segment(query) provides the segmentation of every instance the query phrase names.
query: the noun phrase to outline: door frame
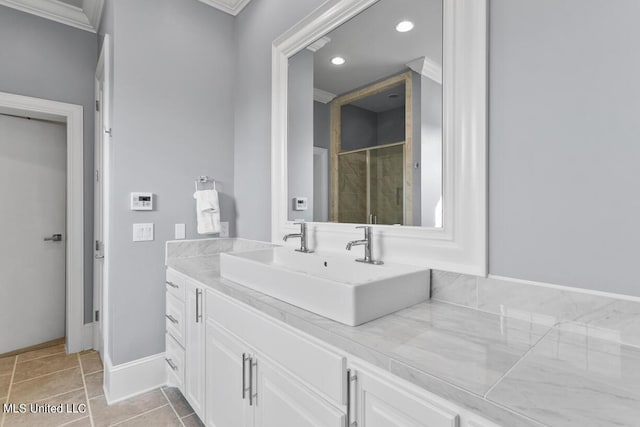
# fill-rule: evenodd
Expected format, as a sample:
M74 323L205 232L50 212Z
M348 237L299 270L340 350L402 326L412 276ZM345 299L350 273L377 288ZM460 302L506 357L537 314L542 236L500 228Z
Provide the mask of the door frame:
M66 123L67 142L66 201L66 225L67 229L66 246L66 297L65 320L66 352L73 353L83 351L84 307L84 215L83 208L84 204L83 149L83 107L78 105L0 92L0 112L23 117L29 117Z
M97 64L94 81L96 102L100 96L100 86L102 86L102 94L99 110L95 112L95 133L94 138L95 162L101 157L101 168L99 178L102 182L102 202L101 206L102 224L102 247L100 251L95 251L92 260L95 268L95 257L100 254L103 258L102 277L101 287L94 269L93 285L94 297L92 315L94 322L94 334L93 339L94 349L100 351L103 359L108 352L108 320L108 258L107 254L109 222L109 155L110 133L110 105L111 37L105 33ZM98 223L97 218L99 214L94 202L94 234ZM99 320L96 321L95 313L99 309ZM94 166L94 172L99 171L97 162ZM94 235L93 244L98 236ZM99 128L101 122L103 127ZM96 181L94 175L94 186Z

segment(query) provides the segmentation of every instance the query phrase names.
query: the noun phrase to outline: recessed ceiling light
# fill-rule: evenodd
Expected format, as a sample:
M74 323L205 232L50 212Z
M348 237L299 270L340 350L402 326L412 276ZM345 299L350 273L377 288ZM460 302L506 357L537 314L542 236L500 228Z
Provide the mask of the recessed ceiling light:
M331 59L331 63L335 65L341 65L345 63L346 61L344 58L337 56Z
M402 21L397 24L396 29L399 32L406 32L411 31L414 27L414 23L410 21L406 20Z

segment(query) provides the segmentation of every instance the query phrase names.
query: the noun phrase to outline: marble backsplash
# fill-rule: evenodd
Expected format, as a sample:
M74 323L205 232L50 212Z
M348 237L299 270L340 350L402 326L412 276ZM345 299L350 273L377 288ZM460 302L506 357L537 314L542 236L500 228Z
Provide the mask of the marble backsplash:
M166 260L198 257L218 254L224 252L238 252L262 249L272 247L277 245L266 242L257 241L239 238L211 238L207 239L166 241Z
M559 287L546 286L493 278L486 278L434 270L432 270L432 299L463 306L509 318L514 318L548 326L560 326L565 330L572 331L592 337L640 347L640 300L626 299L587 293Z

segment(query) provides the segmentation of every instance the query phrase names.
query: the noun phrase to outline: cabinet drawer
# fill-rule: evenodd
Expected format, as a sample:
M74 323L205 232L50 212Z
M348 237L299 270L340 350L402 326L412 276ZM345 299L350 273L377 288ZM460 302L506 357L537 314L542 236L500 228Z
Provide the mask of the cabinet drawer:
M165 335L166 347L165 358L168 375L170 379L169 383L175 383L180 390L184 390L184 380L185 376L184 372L185 364L185 353L183 348L173 339L171 335L167 334Z
M171 269L167 269L166 276L166 281L165 285L168 293L171 294L181 301L185 302L186 288L186 282L188 279L184 276Z
M174 295L167 291L166 298L166 313L165 317L166 325L166 330L183 348L185 345L185 303L177 299Z
M268 318L245 305L225 296L213 291L208 291L206 304L208 317L290 372L301 381L318 392L330 401L337 405L345 404L346 358L322 345L295 332L285 325Z

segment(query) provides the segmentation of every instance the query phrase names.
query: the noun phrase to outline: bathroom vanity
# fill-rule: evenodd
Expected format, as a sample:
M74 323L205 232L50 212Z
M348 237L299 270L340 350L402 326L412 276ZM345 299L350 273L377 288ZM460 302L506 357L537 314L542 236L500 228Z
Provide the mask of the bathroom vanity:
M473 354L452 354L449 361L434 358L450 340L456 340L454 331L443 329L443 322L484 325L488 320L479 313L436 302L423 302L356 327L347 326L223 278L220 274L220 256L255 253L272 245L238 239L213 239L193 242L169 242L167 246L167 268L166 359L168 384L179 388L206 426L221 427L242 425L271 426L379 426L408 425L438 427L479 426L497 426L490 418L505 426L538 425L525 418L482 399L480 391L488 380L499 375L492 367L506 351L494 342L490 331L483 337L496 353L483 363ZM524 331L510 325L514 348L520 349L526 340ZM429 344L439 348L429 351ZM429 288L428 279L422 286ZM472 372L475 366L482 372Z

